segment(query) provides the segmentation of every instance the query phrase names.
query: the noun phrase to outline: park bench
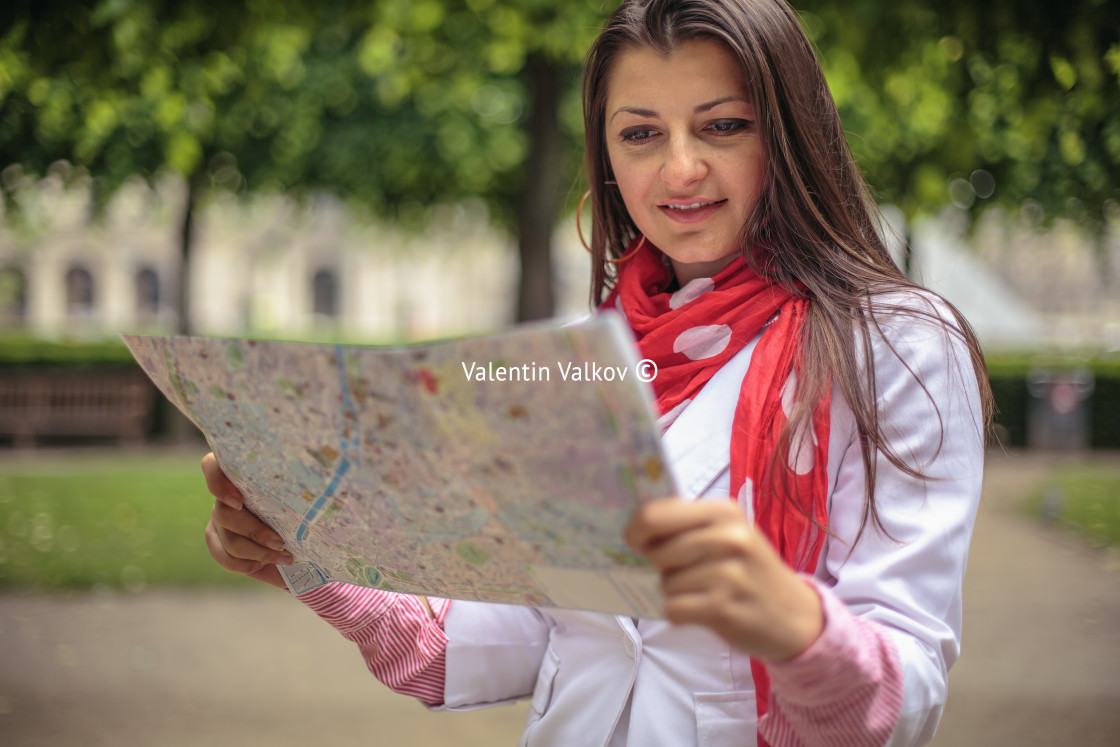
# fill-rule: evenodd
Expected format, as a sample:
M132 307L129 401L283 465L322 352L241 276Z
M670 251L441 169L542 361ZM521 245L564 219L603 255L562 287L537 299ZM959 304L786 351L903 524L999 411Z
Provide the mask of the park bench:
M0 437L12 438L17 448L33 448L38 437L116 437L129 446L144 442L154 403L155 388L140 370L132 368L76 369L0 369Z

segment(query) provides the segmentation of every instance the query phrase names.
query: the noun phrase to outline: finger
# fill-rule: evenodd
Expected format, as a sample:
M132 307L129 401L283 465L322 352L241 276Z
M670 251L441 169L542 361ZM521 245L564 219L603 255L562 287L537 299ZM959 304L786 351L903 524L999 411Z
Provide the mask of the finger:
M662 574L661 587L663 594L667 597L697 593L708 593L748 603L757 596L756 584L753 576L742 562L734 559L726 559L703 563Z
M287 585L284 581L282 576L276 565L266 564L257 571L246 575L255 580L264 582L281 589L287 589Z
M243 574L250 578L281 588L287 587L276 565L268 563L253 561L234 557L226 551L219 535L219 530L211 520L208 524L205 534L206 544L213 558L218 562L220 566L229 571Z
M650 502L640 507L631 518L624 532L624 539L631 548L641 552L679 533L727 520L741 513L732 501L686 501L679 499L665 499Z
M641 552L651 545L664 540L669 536L690 526L694 526L699 517L687 510L685 501L675 498L655 500L639 507L631 517L624 530L624 541L632 548Z
M248 538L225 530L220 527L216 527L216 533L226 553L233 558L261 563L284 565L291 565L294 561L293 555L287 551L276 551L262 546Z
M745 518L741 518L682 531L646 548L643 554L649 562L665 574L702 564L706 564L733 557L739 562L750 563L754 556L755 532Z
M647 554L654 549L670 542L675 538L688 535L693 532L726 525L750 526L743 513L731 501L711 501L689 502L676 500L653 502L642 507L634 514L627 526L624 538L631 547L642 554Z
M201 465L206 481L209 492L231 508L238 510L243 507L243 496L237 488L223 472L212 452L205 455L202 460Z
M738 647L750 650L757 643L756 626L748 607L742 607L729 602L720 596L709 591L689 592L666 598L664 610L665 619L675 625L698 625L710 628L719 635Z
M206 527L204 536L207 547L211 555L218 564L226 570L247 575L259 571L264 563L231 555L227 550L220 535L220 531L211 518Z
M260 546L277 551L283 551L285 547L283 539L280 535L251 512L242 510L236 510L221 502L216 502L212 514L217 526L231 533L247 537Z
M716 585L710 587L666 596L664 611L665 619L676 625L694 624L707 627L734 646L758 657L774 660L784 660L803 652L819 637L824 625L824 616L814 591L808 590L816 599L809 601L809 605L816 604L794 614L780 614L760 596L745 600L738 599L724 587Z
M223 546L228 554L237 558L284 565L293 563L292 553L285 551L282 539L273 530L247 511L236 511L223 504L216 502L212 517L216 532Z
M235 558L263 563L282 565L290 565L295 562L293 555L287 551L276 551L262 546L243 536L229 532L218 527L217 533L223 546L228 554Z

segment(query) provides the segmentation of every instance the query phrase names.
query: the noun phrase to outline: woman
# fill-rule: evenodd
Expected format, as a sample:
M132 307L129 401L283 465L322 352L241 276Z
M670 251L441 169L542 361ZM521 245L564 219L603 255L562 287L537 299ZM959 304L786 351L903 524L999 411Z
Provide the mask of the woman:
M781 0L637 0L622 3L590 51L584 77L587 166L593 210L593 297L628 318L644 356L660 364L655 384L665 447L685 496L644 506L627 527L627 541L661 570L667 620L637 620L594 613L420 599L333 583L300 598L357 644L373 672L392 687L438 707L460 710L531 697L523 745L921 744L931 739L945 700L946 674L960 647L961 582L981 482L983 433L989 409L982 359L970 328L946 302L910 283L898 272L877 232L877 214L849 150L818 63L792 12ZM206 541L222 566L282 586L273 563L286 562L274 535L240 507L240 497L209 455L203 465L216 502Z

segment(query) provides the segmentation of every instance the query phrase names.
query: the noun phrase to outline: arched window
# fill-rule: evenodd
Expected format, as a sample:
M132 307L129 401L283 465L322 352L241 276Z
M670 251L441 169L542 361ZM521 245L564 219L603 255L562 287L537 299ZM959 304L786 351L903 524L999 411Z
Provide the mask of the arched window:
M16 265L9 265L0 269L0 322L9 325L19 325L23 323L26 312L26 279L23 269Z
M155 270L145 267L137 272L135 278L135 287L137 306L137 314L140 319L148 319L158 316L160 307L160 287L159 278Z
M333 271L326 269L322 269L314 274L312 281L312 293L313 297L312 310L315 315L331 318L338 316L338 281Z
M92 275L85 267L78 265L72 265L65 275L67 310L68 314L75 316L87 316L93 311L94 299L94 284Z

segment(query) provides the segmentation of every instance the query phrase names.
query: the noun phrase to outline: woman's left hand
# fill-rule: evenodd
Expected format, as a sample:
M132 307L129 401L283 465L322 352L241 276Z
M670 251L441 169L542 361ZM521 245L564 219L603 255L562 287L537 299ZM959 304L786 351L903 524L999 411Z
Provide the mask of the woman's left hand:
M819 595L781 560L775 550L732 501L687 501L674 499L653 501L637 510L625 530L626 543L649 560L661 573L667 619L676 624L697 624L709 627L728 642L754 656L772 660L788 659L802 652L818 638L825 624Z

